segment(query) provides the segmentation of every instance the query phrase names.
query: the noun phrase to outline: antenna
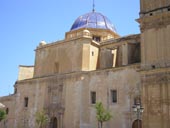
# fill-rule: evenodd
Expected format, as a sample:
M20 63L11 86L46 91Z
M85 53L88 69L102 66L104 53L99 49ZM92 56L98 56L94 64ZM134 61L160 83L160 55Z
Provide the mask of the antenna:
M93 10L92 10L94 13L95 9L95 1L93 0Z

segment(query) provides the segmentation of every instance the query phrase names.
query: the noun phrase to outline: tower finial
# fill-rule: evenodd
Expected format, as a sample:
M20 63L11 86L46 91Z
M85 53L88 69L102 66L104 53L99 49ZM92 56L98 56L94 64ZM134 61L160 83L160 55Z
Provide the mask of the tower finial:
M95 1L93 0L93 10L92 10L94 13L95 9Z

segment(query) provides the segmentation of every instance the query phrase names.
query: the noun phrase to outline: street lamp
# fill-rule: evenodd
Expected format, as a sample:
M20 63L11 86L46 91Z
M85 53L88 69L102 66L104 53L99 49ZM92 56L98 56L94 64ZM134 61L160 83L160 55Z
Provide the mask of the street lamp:
M137 116L137 128L141 128L141 124L140 126L139 121L141 118L141 116L144 110L144 109L140 103L136 103L138 104L133 105L132 109L133 107L133 110Z

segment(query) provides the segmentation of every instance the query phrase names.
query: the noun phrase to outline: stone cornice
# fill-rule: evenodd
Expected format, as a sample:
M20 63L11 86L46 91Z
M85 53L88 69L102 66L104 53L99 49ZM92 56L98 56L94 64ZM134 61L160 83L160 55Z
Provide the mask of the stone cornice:
M100 69L93 71L95 70L91 71L84 71L74 72L59 74L51 74L44 76L39 77L35 77L31 79L27 79L19 81L17 81L15 86L19 84L22 84L30 82L30 83L35 82L38 80L40 80L40 83L42 80L42 82L47 80L48 79L50 81L54 79L54 77L57 82L58 79L62 80L60 79L64 79L74 76L74 77L78 76L76 77L81 77L83 75L91 74L91 75L99 73L103 73L103 71L108 72L112 71L114 72L123 70L128 69L133 69L137 71L137 72L140 71L140 64L138 63L136 64L134 64L126 66L119 67L113 68L115 67L111 68L105 69Z
M140 24L140 27L142 32L148 29L154 28L158 28L167 27L165 26L170 25L170 12L166 12L162 13L160 11L160 13L149 15L148 15L141 17L137 20Z
M159 68L161 69L149 70L141 71L142 83L144 83L144 85L151 85L162 84L166 84L170 83L170 68Z
M147 70L141 70L140 72L142 76L147 75L151 75L163 73L170 73L170 67L166 67L168 68L160 68Z
M119 45L120 45L120 42L122 46L122 43L121 42L125 43L134 42L135 39L135 42L140 42L140 34L132 34L134 35L130 35L118 38L115 39L111 39L101 42L101 46L103 47L109 45L114 45L112 44Z
M160 11L165 11L166 8L168 10L170 7L170 5L166 6L165 6L157 8L151 10L145 11L141 11L139 14L141 15L155 12L162 10Z

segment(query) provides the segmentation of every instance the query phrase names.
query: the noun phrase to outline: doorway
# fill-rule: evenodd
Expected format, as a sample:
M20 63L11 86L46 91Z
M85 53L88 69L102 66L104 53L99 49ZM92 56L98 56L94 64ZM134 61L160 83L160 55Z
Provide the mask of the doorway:
M134 121L132 125L132 128L142 128L142 121L138 119Z
M58 128L58 121L56 117L52 117L54 118L51 118L51 127L49 128Z

